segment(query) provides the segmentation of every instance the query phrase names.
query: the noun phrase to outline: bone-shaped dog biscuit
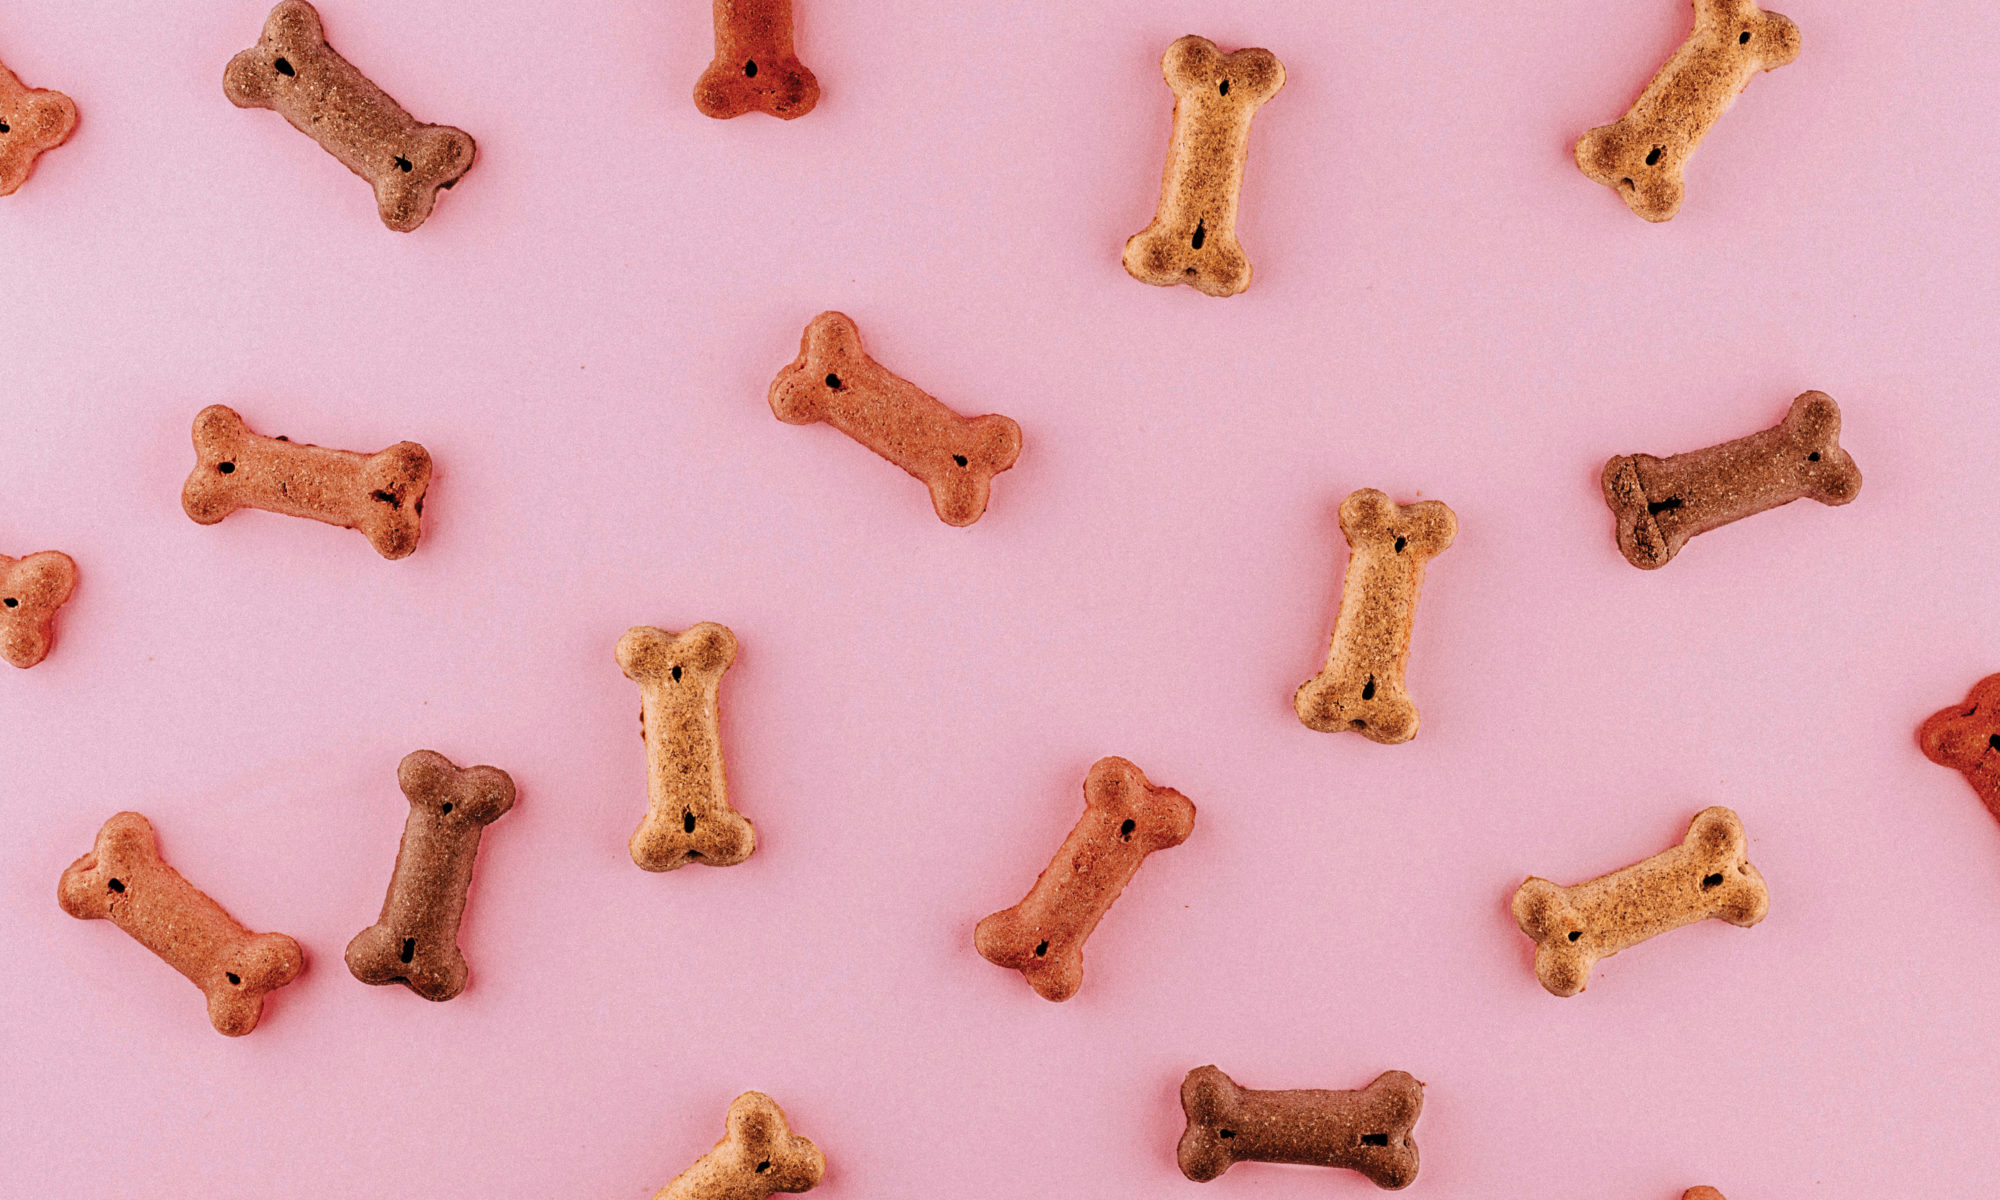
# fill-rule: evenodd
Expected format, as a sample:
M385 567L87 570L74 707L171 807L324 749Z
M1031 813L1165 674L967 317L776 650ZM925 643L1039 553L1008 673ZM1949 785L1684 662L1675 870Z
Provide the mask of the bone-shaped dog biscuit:
M767 1095L752 1090L737 1097L728 1110L725 1138L655 1194L654 1200L764 1200L776 1192L795 1193L809 1191L821 1181L825 1171L825 1155L809 1140L791 1133L783 1110Z
M1688 1189L1684 1194L1681 1200L1727 1200L1721 1193L1712 1187L1698 1186Z
M1798 56L1801 38L1797 26L1785 16L1760 10L1752 0L1694 0L1695 22L1691 34L1659 70L1626 115L1613 124L1589 129L1574 147L1577 164L1589 179L1617 189L1632 211L1651 222L1667 221L1679 211L1684 195L1684 166L1704 137L1756 74L1788 64Z
M108 919L203 989L212 1026L224 1035L241 1036L257 1027L267 993L293 981L304 968L300 946L287 934L250 932L160 858L152 825L139 813L121 812L102 825L92 851L76 860L61 875L57 896L62 909L78 919Z
M992 477L1015 464L1021 448L1021 431L1015 421L999 414L965 418L912 384L886 370L865 353L856 324L844 314L825 311L805 327L798 358L778 374L769 391L769 404L780 421L802 425L825 421L928 485L937 515L949 525L965 526L977 521L987 508Z
M629 628L616 647L616 659L626 675L641 686L641 722L648 760L649 810L629 842L633 862L648 871L668 871L696 860L716 867L740 863L753 852L756 838L752 823L729 804L719 733L719 683L736 656L737 642L731 630L717 623L701 622L678 634L647 626Z
M1795 398L1786 417L1776 426L1736 440L1662 459L1646 454L1623 455L1609 460L1602 474L1602 491L1615 519L1617 544L1629 562L1643 569L1656 569L1671 561L1690 537L1804 497L1837 507L1854 499L1862 484L1861 472L1839 443L1840 411L1834 400L1822 392L1808 391Z
M450 189L473 165L477 149L471 136L454 127L421 123L327 44L318 12L304 0L283 0L270 13L258 44L234 56L225 71L224 91L236 106L274 109L374 187L381 221L393 231L412 232L431 215L439 189Z
M1150 853L1184 843L1193 830L1196 807L1176 790L1151 785L1136 764L1116 756L1100 759L1089 771L1084 787L1086 809L1021 904L985 917L975 928L975 947L982 956L997 965L1020 971L1032 988L1047 1000L1062 1001L1075 994L1082 980L1084 943Z
M516 797L513 781L507 773L490 765L461 769L436 752L421 749L404 757L397 778L411 808L378 922L357 935L347 947L345 958L352 975L368 985L401 982L426 999L445 1002L462 992L469 970L457 939L484 827L510 810Z
M1454 512L1440 501L1424 501L1400 507L1378 490L1366 488L1351 493L1339 508L1339 524L1351 550L1335 625L1324 669L1294 691L1294 708L1302 724L1323 732L1353 731L1381 744L1401 743L1415 737L1420 716L1407 691L1405 680L1411 632L1427 562L1450 546L1458 530Z
M1926 720L1919 729L1919 743L1925 755L1934 762L1960 772L1995 817L2000 819L2000 673L1983 678L1972 688L1964 703L1938 712Z
M64 143L74 130L78 114L74 102L66 95L55 90L27 88L6 66L0 64L0 197L14 193L28 179L39 155Z
M696 107L707 116L724 120L757 110L788 120L810 113L821 95L815 75L797 57L793 41L793 0L714 0L715 58L694 87Z
M77 576L76 564L68 555L54 551L44 551L16 559L0 554L0 657L17 668L31 668L45 659L54 643L54 615L72 594Z
M1278 92L1286 80L1283 64L1267 49L1244 49L1226 55L1211 41L1191 34L1172 43L1163 58L1162 71L1176 98L1159 204L1152 224L1126 242L1122 261L1133 278L1162 287L1185 283L1208 295L1222 298L1238 294L1250 285L1252 268L1236 236L1236 221L1252 120L1262 105Z
M433 465L423 446L406 440L370 456L253 434L238 414L224 405L211 405L197 415L192 429L197 462L183 489L183 508L196 523L213 525L241 507L312 519L360 531L384 558L399 559L412 553L418 544L423 501Z
M1744 927L1754 926L1768 914L1768 893L1764 880L1747 858L1747 836L1736 813L1718 805L1698 813L1680 844L1638 863L1578 885L1564 888L1539 877L1529 877L1516 891L1511 908L1521 930L1536 942L1535 971L1542 985L1554 995L1568 997L1584 990L1595 962L1655 936L1711 917Z
M1355 1170L1383 1189L1399 1189L1413 1182L1418 1172L1418 1146L1411 1135L1423 1104L1423 1085L1406 1071L1386 1071L1360 1091L1308 1090L1264 1091L1242 1088L1212 1064L1188 1072L1180 1091L1187 1124L1178 1146L1177 1159L1185 1177L1197 1182L1213 1180L1238 1162L1249 1161L1320 1166Z

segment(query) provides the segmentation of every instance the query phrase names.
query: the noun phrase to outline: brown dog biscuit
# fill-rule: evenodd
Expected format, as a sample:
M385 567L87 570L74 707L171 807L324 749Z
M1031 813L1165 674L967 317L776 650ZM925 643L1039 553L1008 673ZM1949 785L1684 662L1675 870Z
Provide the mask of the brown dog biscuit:
M1286 78L1283 64L1267 49L1244 49L1225 55L1206 38L1190 35L1173 42L1162 59L1163 73L1176 98L1160 199L1153 223L1127 241L1122 261L1132 277L1161 287L1185 283L1208 295L1224 298L1247 289L1253 271L1236 235L1237 212L1252 120L1261 106L1281 89Z
M1015 464L1021 447L1021 432L1015 421L999 414L965 418L912 384L886 370L865 353L856 324L844 314L825 311L805 327L798 358L777 375L769 392L769 405L780 420L800 426L825 421L928 485L937 515L949 525L965 526L977 521L987 508L992 477Z
M259 43L235 56L225 69L224 92L237 107L274 109L374 187L381 221L392 230L407 232L417 229L431 214L439 189L449 189L474 165L476 142L460 128L419 122L327 44L318 12L304 0L282 0L269 14Z
M1294 708L1301 722L1317 731L1354 731L1378 743L1393 744L1410 740L1417 732L1420 714L1407 693L1405 679L1411 633L1426 563L1451 545L1458 529L1454 512L1440 501L1425 501L1399 507L1378 489L1363 488L1350 494L1339 508L1339 523L1350 550L1335 627L1324 669L1294 691Z
M1677 214L1684 196L1684 166L1706 134L1756 74L1788 64L1799 55L1801 39L1797 26L1785 16L1760 10L1752 0L1694 0L1695 22L1691 34L1659 70L1626 115L1613 124L1592 128L1575 144L1577 166L1589 179L1617 189L1631 210L1648 221L1663 222Z
M1974 685L1964 703L1939 711L1926 720L1919 729L1919 743L1925 755L1933 762L1960 772L1995 817L2000 819L2000 673L1986 677Z
M0 658L19 668L31 668L45 659L54 642L54 618L57 611L72 596L78 572L70 556L57 551L44 551L16 559L0 554Z
M641 727L648 758L649 810L630 840L632 861L648 871L669 871L696 860L713 866L735 865L747 859L755 848L755 827L729 804L719 732L719 683L736 656L738 642L727 626L703 621L678 634L645 625L629 628L616 646L616 658L627 677L639 684L642 694Z
M1703 1186L1699 1186L1688 1189L1684 1194L1681 1200L1727 1200L1718 1190L1711 1187Z
M783 1110L767 1095L751 1090L733 1100L727 1115L725 1138L655 1194L654 1200L763 1200L777 1192L795 1193L809 1191L821 1181L825 1171L825 1155L809 1140L791 1133Z
M14 193L28 179L39 155L64 143L74 130L78 116L76 105L68 96L55 90L27 88L6 66L0 64L0 197Z
M1834 401L1824 393L1809 390L1795 399L1786 417L1776 426L1736 440L1662 459L1646 454L1623 455L1609 460L1602 474L1602 491L1615 519L1617 544L1628 561L1643 569L1657 569L1673 559L1690 537L1807 496L1827 505L1845 505L1858 494L1862 481L1858 467L1839 444L1840 412Z
M797 57L793 41L793 0L714 0L715 57L694 88L694 100L701 113L724 120L758 110L790 121L814 109L821 93L815 75Z
M1240 1087L1212 1064L1188 1072L1180 1091L1187 1124L1178 1146L1177 1158L1184 1176L1199 1183L1215 1179L1237 1162L1252 1161L1353 1169L1384 1189L1399 1189L1413 1182L1418 1172L1418 1147L1411 1135L1423 1105L1423 1084L1400 1069L1384 1072L1363 1090L1254 1090Z
M509 811L515 800L514 782L506 772L489 765L460 769L438 753L422 749L406 756L399 765L398 781L411 807L378 922L355 936L344 955L350 972L361 982L378 985L399 981L427 1000L446 1001L462 992L469 972L457 939L484 827Z
M1701 920L1717 918L1745 928L1759 923L1768 912L1768 890L1758 870L1747 860L1747 836L1736 813L1719 805L1697 814L1680 844L1640 862L1576 886L1562 887L1538 877L1530 877L1516 890L1511 907L1520 929L1537 943L1535 971L1544 988L1556 996L1569 997L1584 990L1595 962L1655 936Z
M238 413L218 403L197 414L192 430L197 462L183 489L183 508L197 524L215 524L239 509L248 508L315 520L360 531L383 557L393 560L408 556L418 545L423 502L433 465L423 446L405 441L371 455L292 442L286 437L268 438L250 432Z
M216 1030L231 1037L247 1034L259 1023L266 994L293 981L304 968L299 945L287 934L250 932L160 858L153 828L143 815L122 811L102 825L93 850L73 862L61 875L57 896L62 909L78 919L108 919L200 987L207 996L209 1019Z
M1150 853L1184 843L1193 830L1196 807L1176 790L1151 785L1137 765L1115 755L1095 762L1084 783L1086 809L1021 904L989 915L976 925L974 941L979 954L997 965L1020 971L1036 993L1051 1001L1064 1001L1076 992L1082 980L1084 943Z

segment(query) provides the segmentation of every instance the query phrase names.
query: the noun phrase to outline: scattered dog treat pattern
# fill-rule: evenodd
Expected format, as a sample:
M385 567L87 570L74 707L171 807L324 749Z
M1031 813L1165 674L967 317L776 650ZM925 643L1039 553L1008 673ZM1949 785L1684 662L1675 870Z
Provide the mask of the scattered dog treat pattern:
M11 70L0 64L0 197L16 192L30 176L39 155L64 143L73 131L79 115L72 99L57 90L27 88Z
M748 858L755 848L755 828L728 801L719 730L718 684L737 654L737 641L728 627L704 621L678 634L647 626L629 628L616 647L616 659L626 675L641 687L641 729L648 760L649 809L628 846L634 862L648 871L669 871L695 860L713 866L731 866Z
M797 57L793 40L793 0L714 0L715 58L695 86L694 101L702 114L724 120L757 110L790 121L813 110L821 92L815 75Z
M1176 1151L1180 1169L1188 1179L1202 1183L1217 1178L1236 1163L1250 1161L1352 1169L1384 1189L1401 1189L1414 1181L1418 1171L1418 1147L1411 1134L1422 1110L1424 1085L1403 1070L1386 1071L1360 1091L1308 1090L1256 1090L1242 1088L1212 1064L1189 1071L1180 1089L1187 1124Z
M1995 817L2000 819L2000 673L1986 677L1974 685L1964 703L1935 713L1920 726L1919 741L1923 751L1931 761L1960 772Z
M0 657L17 668L30 668L45 660L54 643L54 617L71 596L77 579L77 566L68 555L55 551L44 551L16 559L0 554Z
M825 1157L812 1141L791 1133L785 1114L774 1100L760 1092L752 1091L738 1096L728 1109L725 1138L658 1192L653 1200L764 1200L775 1192L798 1193L810 1190L820 1182L825 1172Z

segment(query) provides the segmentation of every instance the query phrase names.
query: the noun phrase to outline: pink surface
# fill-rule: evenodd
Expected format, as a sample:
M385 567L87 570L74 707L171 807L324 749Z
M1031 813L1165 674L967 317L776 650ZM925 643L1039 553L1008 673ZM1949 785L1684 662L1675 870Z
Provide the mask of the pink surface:
M1428 1082L1417 1195L1667 1200L1702 1182L1736 1199L1987 1196L2000 1094L2000 832L1961 778L1921 759L1914 727L2000 665L2000 442L1992 98L2000 81L2000 13L1963 0L1910 7L1792 0L1803 57L1754 83L1693 160L1683 214L1654 228L1573 168L1570 141L1621 112L1686 31L1686 4L943 3L806 0L798 41L826 96L802 121L703 119L688 96L712 49L702 0L326 0L333 44L419 115L472 131L481 160L414 236L382 230L367 187L273 113L232 109L219 76L261 27L263 0L194 7L87 0L0 13L0 56L29 83L71 93L82 125L1 208L0 552L66 549L83 573L46 664L1 674L0 1191L19 1197L645 1197L709 1145L737 1091L766 1089L829 1154L826 1199L1373 1195L1353 1174L1241 1165L1202 1192L1174 1168L1181 1073L1212 1061L1249 1087L1356 1087L1394 1066ZM1279 53L1290 80L1255 123L1241 229L1257 278L1229 302L1129 280L1118 251L1153 213L1171 103L1158 56L1188 31ZM1429 573L1410 670L1423 733L1401 748L1306 731L1288 702L1323 656L1345 557L1332 512L1359 485L1450 502L1462 532ZM1618 557L1596 475L1613 452L1680 452L1766 427L1808 386L1836 396L1867 485L1847 509L1800 503L1700 538L1657 574ZM1609 960L1579 999L1545 995L1506 904L1525 873L1574 882L1667 847L1707 803L1736 807L1773 896L1762 926L1696 926ZM1027 447L971 530L940 525L921 486L830 429L780 425L763 396L814 312L852 313L880 361L961 409L1018 418ZM722 690L732 796L761 834L746 865L647 875L625 853L645 800L636 692L611 659L627 625L728 623L743 649ZM309 967L245 1040L216 1036L192 987L113 928L62 914L55 877L120 808L148 813L169 859L249 925L296 935ZM349 978L340 952L375 917L405 815L395 764L418 746L511 771L522 799L488 834L464 934L473 984L445 1006ZM1151 859L1090 943L1082 993L1056 1007L971 950L977 918L1020 899L1076 817L1088 764L1121 753L1200 806L1192 840ZM419 552L391 564L353 533L251 512L203 529L179 510L194 412L220 400L265 432L362 450L418 439L438 461Z

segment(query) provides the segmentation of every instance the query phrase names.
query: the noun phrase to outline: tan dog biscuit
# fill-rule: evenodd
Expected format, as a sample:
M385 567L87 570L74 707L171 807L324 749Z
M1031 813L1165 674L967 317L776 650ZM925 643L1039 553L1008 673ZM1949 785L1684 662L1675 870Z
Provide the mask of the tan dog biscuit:
M1339 522L1350 551L1335 628L1324 668L1295 691L1294 708L1302 724L1323 732L1353 731L1384 745L1405 742L1416 736L1420 714L1408 695L1405 680L1411 633L1427 562L1451 546L1458 528L1454 512L1440 501L1425 501L1399 507L1379 490L1364 488L1351 493L1339 508Z
M232 58L224 74L224 92L237 107L274 109L374 187L381 221L393 231L412 232L431 215L439 189L449 189L474 165L476 142L460 128L419 122L327 44L318 12L304 0L283 0L270 13L258 44Z
M1694 0L1695 20L1691 34L1659 70L1626 115L1613 124L1590 129L1576 144L1574 153L1578 166L1589 179L1617 189L1631 210L1648 221L1663 222L1675 216L1684 198L1684 165L1710 129L1756 74L1786 65L1799 55L1801 40L1797 26L1785 16L1760 10L1752 0Z
M1583 992L1595 962L1658 935L1701 920L1717 918L1745 928L1759 923L1768 912L1768 890L1758 870L1747 860L1747 836L1735 812L1718 805L1698 813L1680 844L1638 863L1578 885L1564 888L1538 877L1529 877L1516 891L1511 907L1520 929L1537 943L1535 971L1543 986L1554 995L1568 997Z
M1124 267L1135 278L1158 287L1185 283L1210 296L1228 297L1248 288L1253 270L1236 236L1237 213L1252 120L1261 106L1281 89L1286 79L1283 64L1267 49L1244 49L1225 55L1211 41L1191 34L1172 43L1163 58L1162 71L1176 99L1159 204L1153 223L1127 241L1123 254Z
M54 614L71 597L77 578L76 564L68 555L55 551L45 551L14 559L0 554L0 657L17 668L30 668L44 660L54 644Z
M0 64L0 197L16 192L30 176L39 155L64 143L74 130L78 117L76 105L68 96L55 90L27 88L6 66Z
M360 932L347 947L345 960L355 979L374 985L400 982L432 1002L449 1000L463 991L470 973L457 939L484 827L509 811L515 802L515 786L509 774L490 765L461 769L436 752L421 749L404 757L397 777L410 809L378 923Z
M360 531L384 558L404 558L417 548L423 502L432 469L431 458L423 446L406 440L370 456L253 434L238 414L224 405L211 405L197 415L192 429L197 462L184 487L183 508L197 524L215 524L239 509L248 508L315 520Z
M206 995L209 1017L216 1030L231 1037L247 1034L259 1023L266 994L293 981L304 968L299 945L287 934L250 932L159 857L154 831L145 816L125 811L110 818L101 828L92 851L76 860L62 874L57 895L62 909L78 919L108 919L200 987Z
M1961 772L1994 817L2000 818L2000 674L1987 676L1975 684L1964 703L1935 713L1920 726L1919 743L1925 755L1933 762Z
M1602 474L1602 491L1615 517L1618 546L1629 562L1643 569L1656 569L1671 561L1690 537L1804 497L1838 507L1856 497L1863 481L1858 467L1839 444L1840 412L1834 401L1823 392L1807 391L1795 399L1786 417L1776 426L1736 440L1663 459L1640 453L1610 459Z
M1681 1200L1727 1200L1718 1190L1711 1187L1698 1186L1688 1189L1684 1194Z
M725 1138L655 1194L654 1200L763 1200L777 1192L795 1193L809 1191L821 1181L825 1171L825 1155L809 1140L791 1133L783 1110L769 1097L753 1090L737 1097L728 1110Z
M710 118L727 119L758 110L790 121L814 109L821 93L815 75L797 57L793 42L793 0L714 0L715 57L695 86L694 97L698 109Z
M1137 766L1121 757L1105 757L1093 765L1084 784L1086 809L1021 904L985 917L975 928L975 947L989 962L1020 971L1036 993L1052 1001L1064 1001L1076 992L1082 980L1084 942L1151 852L1182 844L1193 831L1196 807L1176 790L1151 785Z
M1178 1144L1178 1161L1184 1176L1199 1183L1215 1179L1237 1162L1252 1161L1353 1169L1384 1189L1399 1189L1413 1182L1418 1172L1418 1147L1411 1135L1423 1105L1423 1085L1406 1071L1386 1071L1361 1091L1303 1090L1260 1091L1242 1088L1212 1064L1189 1071L1182 1084L1181 1098L1188 1125Z
M938 517L953 526L967 526L978 520L987 508L992 477L1015 464L1021 448L1021 429L1012 419L997 414L965 418L912 384L886 370L865 353L855 322L839 312L824 312L804 329L799 357L778 375L769 392L769 405L780 420L800 426L825 421L927 484Z
M642 695L641 725L648 758L649 810L629 842L633 862L649 871L669 871L695 861L722 867L744 861L755 850L755 827L729 804L719 732L719 683L736 656L738 642L727 626L703 621L678 634L647 626L634 626L620 638L615 655L626 676L639 684Z

